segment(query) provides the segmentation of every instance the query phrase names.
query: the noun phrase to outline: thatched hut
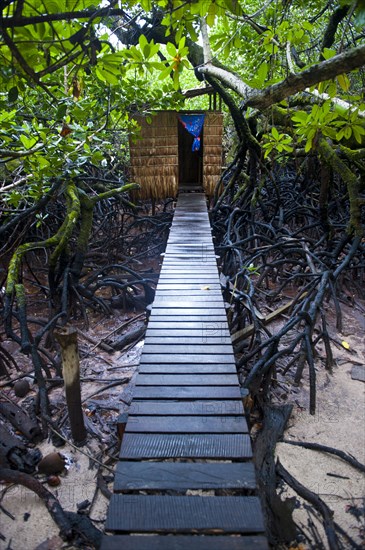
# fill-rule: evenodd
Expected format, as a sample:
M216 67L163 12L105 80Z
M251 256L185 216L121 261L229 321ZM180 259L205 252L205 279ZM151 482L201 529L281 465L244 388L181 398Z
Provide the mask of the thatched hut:
M141 133L135 141L131 140L130 145L132 180L140 185L138 196L142 199L158 199L176 196L179 190L199 190L203 189L208 196L213 196L215 186L221 174L222 164L222 148L223 114L218 111L158 111L153 114L152 120L149 124L144 116L134 116L141 128ZM190 133L191 127L183 121L190 120L197 121L201 115L205 119L198 139Z

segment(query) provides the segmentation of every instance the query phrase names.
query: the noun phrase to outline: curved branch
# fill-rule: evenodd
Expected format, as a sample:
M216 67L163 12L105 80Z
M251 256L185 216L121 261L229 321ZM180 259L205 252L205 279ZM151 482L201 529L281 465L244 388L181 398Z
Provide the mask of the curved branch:
M333 513L324 501L317 495L304 486L289 473L282 465L278 458L276 466L276 472L285 482L297 492L297 494L312 504L322 515L324 522L324 527L329 545L330 550L338 550L339 548L338 541L333 520Z
M29 474L6 468L0 468L0 479L10 483L21 484L37 494L43 501L53 519L60 529L60 535L64 540L68 540L72 538L72 527L69 520L56 497L42 485L39 481Z
M51 13L42 15L23 17L15 16L2 18L0 25L0 30L7 28L23 27L29 25L34 25L40 23L49 23L55 21L68 21L76 19L83 19L96 18L110 16L126 16L124 9L111 9L107 7L96 10L85 10L56 13Z
M346 52L337 55L329 59L316 64L300 73L295 74L291 74L284 80L261 91L250 88L241 78L227 70L220 67L215 66L210 63L198 68L198 72L215 77L246 100L242 104L243 109L250 107L257 108L261 110L281 101L292 95L320 82L331 79L338 75L350 72L360 67L365 64L365 45L361 45Z
M267 88L262 92L254 93L242 106L243 108L252 107L263 109L281 101L293 94L304 90L308 87L333 78L341 74L348 73L360 67L365 64L365 45L361 45L348 51L321 62L295 75L290 75L283 81Z

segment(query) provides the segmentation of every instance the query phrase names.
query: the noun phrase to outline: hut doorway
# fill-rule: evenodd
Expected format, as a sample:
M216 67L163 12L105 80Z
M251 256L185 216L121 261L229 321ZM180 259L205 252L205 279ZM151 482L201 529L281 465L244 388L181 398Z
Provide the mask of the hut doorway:
M184 127L178 120L178 156L179 178L179 191L185 191L203 190L203 156L204 130L202 130L200 137L200 149L197 151L192 151L194 138Z

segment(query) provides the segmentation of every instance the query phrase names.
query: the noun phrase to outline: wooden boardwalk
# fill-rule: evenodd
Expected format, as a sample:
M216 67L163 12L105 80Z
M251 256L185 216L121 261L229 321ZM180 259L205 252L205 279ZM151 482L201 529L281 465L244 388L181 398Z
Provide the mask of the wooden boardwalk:
M203 194L184 194L179 196L149 322L132 404L123 435L113 494L109 507L106 528L113 536L104 536L102 550L186 550L267 549L260 501L255 493L256 484L250 443L220 285L205 198Z

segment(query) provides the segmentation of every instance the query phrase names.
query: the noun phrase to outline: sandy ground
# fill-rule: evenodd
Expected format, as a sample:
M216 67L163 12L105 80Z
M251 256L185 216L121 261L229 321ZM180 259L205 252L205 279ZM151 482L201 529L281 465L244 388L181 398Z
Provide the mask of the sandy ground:
M342 450L354 456L359 461L365 464L365 383L351 379L351 372L354 365L365 365L365 317L358 315L356 323L350 311L344 310L344 327L342 333L331 331L334 340L348 342L351 348L347 350L340 345L333 344L333 352L336 364L333 370L333 375L327 373L323 368L320 348L320 355L317 361L317 412L313 417L308 413L309 405L308 385L306 381L296 397L292 416L285 434L285 439L296 441L315 442ZM357 543L364 544L365 528L364 515L357 520L349 511L349 506L356 505L364 512L365 484L365 475L342 460L329 454L281 443L277 447L277 455L286 469L304 485L321 497L334 512L334 520L354 538ZM308 514L302 506L294 511L294 519L303 526L307 526Z
M14 521L1 513L0 531L6 537L6 541L0 541L0 549L10 548L14 550L33 550L47 539L53 538L52 549L62 548L63 542L58 536L59 531L41 500L35 494L24 487L18 485L8 490L5 498L2 503L5 509L15 517ZM61 483L56 489L44 485L56 495L65 510L77 512L77 505L87 499L91 502L94 496L96 484L96 469L89 469L89 459L85 456L68 446L56 450L50 443L42 443L39 447L45 456L47 452L60 451L71 463L66 475L61 476ZM99 492L90 516L102 525L105 518L108 501Z

